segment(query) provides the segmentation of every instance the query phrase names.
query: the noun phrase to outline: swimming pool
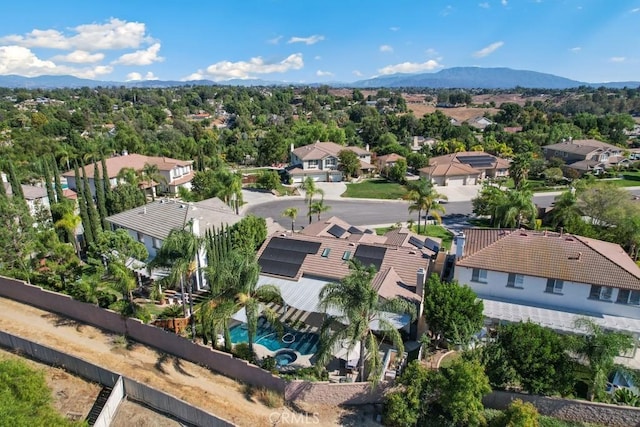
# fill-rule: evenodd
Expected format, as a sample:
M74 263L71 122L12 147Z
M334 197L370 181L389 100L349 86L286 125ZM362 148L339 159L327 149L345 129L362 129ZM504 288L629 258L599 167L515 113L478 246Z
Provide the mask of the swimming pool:
M283 349L288 349L296 351L303 355L307 355L316 353L319 340L318 334L301 332L285 327L284 333L281 338L276 331L264 318L260 318L254 340L254 344L259 344L274 352ZM230 328L231 339L234 344L248 341L247 325L243 323Z

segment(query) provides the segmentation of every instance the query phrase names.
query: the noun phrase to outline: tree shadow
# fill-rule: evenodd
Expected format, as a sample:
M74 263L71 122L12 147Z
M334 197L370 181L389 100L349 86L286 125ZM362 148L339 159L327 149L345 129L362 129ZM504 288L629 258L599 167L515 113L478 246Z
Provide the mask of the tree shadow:
M183 375L191 377L195 376L186 371L182 365L182 359L181 359L177 357L173 357L173 366L176 371Z
M168 374L163 365L170 358L170 354L164 353L158 351L157 353L159 356L154 366L157 370L164 374Z

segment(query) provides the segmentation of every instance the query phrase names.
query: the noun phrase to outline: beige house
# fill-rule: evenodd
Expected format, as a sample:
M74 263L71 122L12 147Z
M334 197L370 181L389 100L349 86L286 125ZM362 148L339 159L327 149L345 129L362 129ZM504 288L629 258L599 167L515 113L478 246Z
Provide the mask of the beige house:
M399 160L406 160L405 157L395 153L389 153L391 154L376 157L375 162L378 171L382 171L387 168L394 166Z
M319 142L296 148L291 147L290 160L290 165L286 170L295 183L302 183L308 176L317 181L335 182L342 181L343 177L342 172L338 169L339 163L339 153L343 150L350 150L357 154L360 160L360 171L367 174L376 168L371 164L371 153L366 149L355 146L343 146L333 142Z
M428 166L419 170L420 176L426 178L434 185L445 186L477 185L482 179L491 178L507 177L509 173L509 161L489 154L484 152L473 152L460 152L431 158Z
M157 166L159 173L165 178L165 182L141 182L141 187L157 193L167 193L173 195L178 194L178 188L183 187L190 189L194 173L192 166L193 160L179 160L166 157L158 157L146 156L138 154L128 154L109 158L105 160L111 186L114 187L118 184L118 175L124 168L131 168L138 172L142 171L146 164ZM96 165L102 178L103 174L101 161L94 164L88 164L85 169L92 194L95 196L94 165ZM70 170L62 174L67 180L69 188L77 190L74 171Z
M573 140L570 138L568 140L542 147L546 159L559 158L563 160L568 167L581 173L590 172L598 174L614 166L620 166L624 167L628 166L629 161L624 155L623 148L600 141L591 139L583 140Z

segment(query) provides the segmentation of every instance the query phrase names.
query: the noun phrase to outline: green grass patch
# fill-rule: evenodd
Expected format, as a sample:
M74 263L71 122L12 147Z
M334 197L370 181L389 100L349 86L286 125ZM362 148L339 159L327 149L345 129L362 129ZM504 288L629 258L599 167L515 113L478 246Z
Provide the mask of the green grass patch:
M357 183L347 184L347 190L341 197L356 198L387 199L401 199L406 195L407 191L404 185L382 179L373 179Z
M453 352L446 354L440 361L439 368L446 368L450 366L456 360L460 358L460 353L458 352Z

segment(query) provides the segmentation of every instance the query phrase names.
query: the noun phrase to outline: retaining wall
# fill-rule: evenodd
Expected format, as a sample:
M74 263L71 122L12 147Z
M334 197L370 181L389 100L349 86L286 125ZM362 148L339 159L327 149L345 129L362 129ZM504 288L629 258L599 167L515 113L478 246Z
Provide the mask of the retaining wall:
M385 383L381 384L376 388L372 389L371 384L362 382L352 383L340 383L297 381L291 381L286 385L284 397L288 401L294 401L298 400L307 402L331 405L356 405L376 403L382 402L384 393L389 385Z
M541 414L555 417L567 421L590 422L609 426L632 427L640 427L640 408L605 404L594 402L530 395L511 392L494 391L483 398L483 402L486 407L503 410L516 398L533 404Z

